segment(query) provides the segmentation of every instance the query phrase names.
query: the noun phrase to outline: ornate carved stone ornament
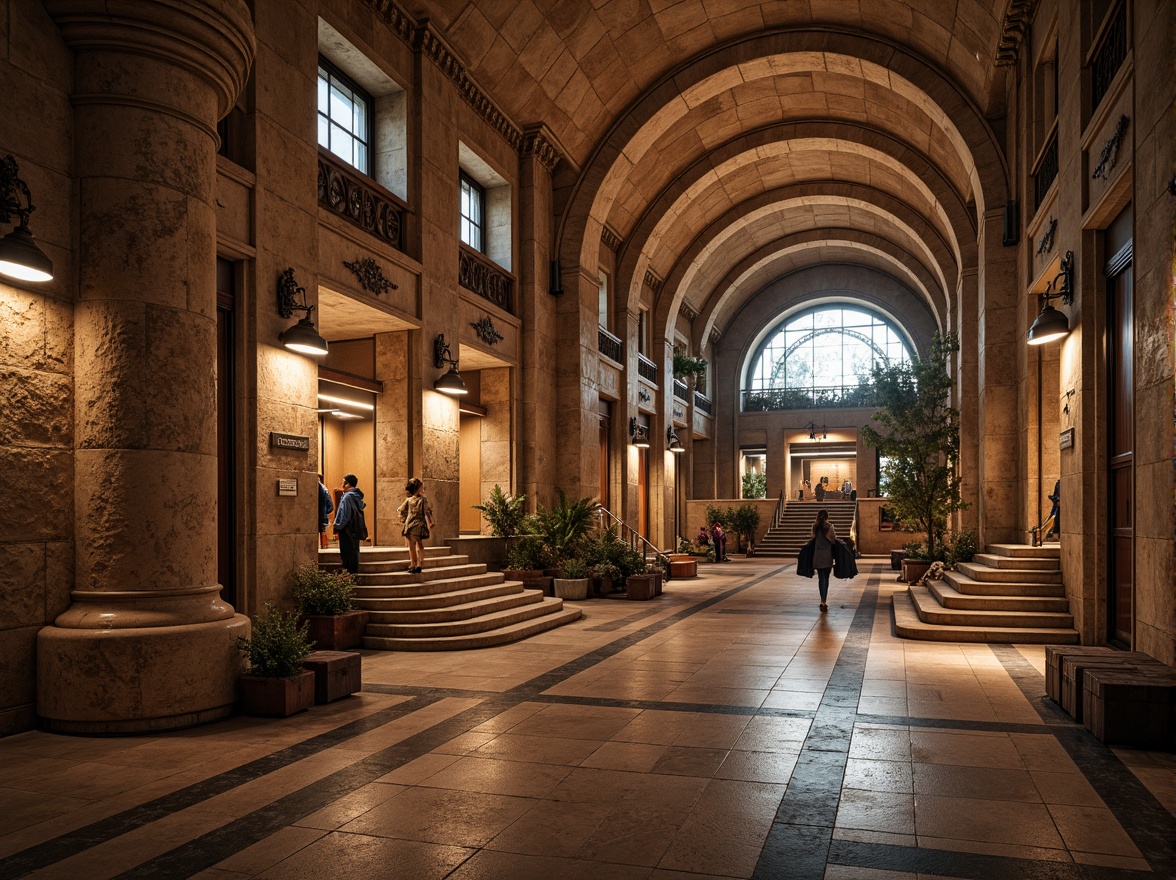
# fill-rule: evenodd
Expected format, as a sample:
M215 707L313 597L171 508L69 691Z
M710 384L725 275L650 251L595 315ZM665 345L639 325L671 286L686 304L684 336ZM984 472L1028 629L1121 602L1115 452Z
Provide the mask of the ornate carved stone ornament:
M321 206L397 249L403 251L402 231L403 225L403 213L401 207L370 186L362 177L320 149L318 160L318 201Z
M478 322L470 322L478 337L488 345L492 346L505 338L497 331L490 316L483 316Z
M601 241L607 248L615 253L620 246L622 239L618 233L606 225L602 225Z
M522 157L534 156L545 169L550 173L554 172L562 157L561 153L556 144L554 136L543 124L523 128L523 137L519 152Z
M383 294L390 290L397 290L399 286L384 276L380 267L370 256L351 262L344 260L343 265L353 272L362 288L377 295Z
M1052 252L1055 241L1056 230L1058 221L1056 217L1050 219L1050 223L1041 236L1036 252L1037 256Z
M652 396L642 387L638 387L638 398L641 404L650 404L652 401Z
M709 334L709 343L712 347L720 341L722 337L722 331L717 327L712 327Z
M1032 13L1035 0L1012 0L1003 20L1001 36L994 59L997 66L1011 66L1016 62Z
M656 275L651 269L646 269L644 276L644 283L652 289L654 293L660 293L665 280Z
M693 322L698 316L697 310L687 301L683 300L679 308L679 314L689 322Z
M1119 120L1114 131L1102 149L1099 160L1092 175L1092 179L1100 179L1108 180L1111 172L1117 163L1117 156L1130 119L1126 115L1122 115Z

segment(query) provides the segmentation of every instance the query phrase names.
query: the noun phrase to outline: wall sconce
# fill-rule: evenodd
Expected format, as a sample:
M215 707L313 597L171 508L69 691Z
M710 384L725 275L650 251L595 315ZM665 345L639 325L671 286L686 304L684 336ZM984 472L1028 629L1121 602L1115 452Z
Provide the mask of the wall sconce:
M434 341L434 367L441 370L447 363L451 369L434 382L434 390L448 395L457 396L468 394L468 390L457 370L458 360L451 355L450 347L447 343L443 334L439 334Z
M18 226L0 241L0 274L23 281L46 282L53 278L51 261L37 246L28 227L29 216L35 209L28 186L18 175L18 167L13 155L7 155L0 162L0 222L11 223L14 218L19 220ZM20 206L23 197L24 207Z
M1070 408L1069 401L1076 393L1076 389L1071 388L1065 392L1065 403L1063 407L1063 414L1068 415L1070 414Z
M632 441L632 445L640 449L646 449L650 447L649 435L649 431L648 427L639 423L636 417L631 417L629 427L629 433Z
M818 429L814 422L811 422L805 426L810 431L808 439L811 440L817 440L816 433ZM823 425L819 429L822 433L822 439L827 439L827 426Z
M1050 299L1060 298L1065 306L1073 303L1073 251L1067 251L1061 259L1059 272L1039 297L1041 308L1028 333L1028 345L1040 345L1064 337L1070 330L1067 317L1049 304ZM1051 291L1060 280L1062 285L1056 294Z
M684 452L685 448L675 430L673 426L669 426L667 433L668 448L672 453L679 454Z
M304 354L319 356L327 354L328 345L324 338L319 335L311 319L311 314L316 307L305 305L306 290L295 282L293 268L289 267L280 274L277 285L278 303L278 314L284 318L291 318L296 310L306 312L297 324L280 333L279 339L286 348Z

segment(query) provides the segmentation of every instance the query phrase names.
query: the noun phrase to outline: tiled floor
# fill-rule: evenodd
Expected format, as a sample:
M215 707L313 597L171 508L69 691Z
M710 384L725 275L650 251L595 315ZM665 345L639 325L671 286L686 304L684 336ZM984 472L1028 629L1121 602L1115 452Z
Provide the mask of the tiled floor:
M697 580L670 583L663 598L646 603L594 600L583 604L583 620L513 646L452 654L366 654L363 694L285 721L241 718L164 736L94 739L28 733L0 740L0 878L44 878L426 878L825 878L835 880L1176 877L1176 761L1175 756L1106 749L1044 699L1041 648L906 642L891 636L889 597L899 587L887 565L865 561L856 581L834 582L828 615L818 614L815 582L797 578L782 560L742 561L706 568Z

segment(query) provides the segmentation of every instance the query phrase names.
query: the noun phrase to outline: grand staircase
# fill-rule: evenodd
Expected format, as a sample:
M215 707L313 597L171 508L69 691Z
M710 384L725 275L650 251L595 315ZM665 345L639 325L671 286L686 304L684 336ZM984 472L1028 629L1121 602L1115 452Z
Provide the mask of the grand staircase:
M1077 644L1079 640L1062 581L1059 544L1034 547L1028 545L998 544L989 546L986 553L977 554L972 563L960 563L955 571L945 572L943 579L912 586L892 597L892 610L895 633L904 638L938 641L1035 644Z
M756 556L794 558L811 537L811 530L818 511L822 509L827 510L838 537L848 537L852 525L856 501L833 501L827 500L823 502L807 501L787 501L778 519L770 526L768 531L756 546Z
M467 556L451 555L448 547L426 547L421 574L408 574L408 548L379 547L362 549L354 597L355 607L370 612L362 647L375 650L430 651L460 650L493 646L516 641L581 618L580 608L565 607L562 599L545 597L540 590L526 589L520 581L507 581L501 572L488 572L486 564L470 564ZM318 551L320 568L337 569L341 566L338 549Z

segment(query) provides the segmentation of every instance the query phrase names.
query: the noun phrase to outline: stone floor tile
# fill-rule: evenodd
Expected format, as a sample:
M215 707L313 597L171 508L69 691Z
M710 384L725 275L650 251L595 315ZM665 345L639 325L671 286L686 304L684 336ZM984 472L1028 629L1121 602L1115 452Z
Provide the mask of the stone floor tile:
M970 767L953 765L917 763L913 764L914 791L916 795L934 795L946 797L1041 803L1042 798L1028 771L988 767Z
M915 808L913 796L896 792L843 789L837 813L836 826L841 827L908 835L915 833Z
M401 880L408 877L421 880L441 880L476 852L462 847L379 836L334 832L313 843L259 875L259 880L305 880L312 877L361 877L365 880Z
M1151 872L1151 867L1146 859L1126 856L1098 853L1089 853L1075 850L1070 852L1075 863L1097 866L1114 868L1134 871Z
M532 799L484 793L431 788L410 788L370 810L341 828L343 832L466 847L483 846L516 819L535 805Z
M464 757L434 774L420 784L429 787L514 796L528 798L544 798L571 772L570 768L546 763L528 763L477 757Z
M891 761L857 758L850 757L847 762L843 782L843 788L893 792L909 794L913 793L912 770L911 764L903 761Z
M867 843L875 843L899 846L914 847L918 844L915 834L905 834L868 830L838 826L833 829L832 838Z
M757 782L786 784L790 779L799 753L799 749L789 752L778 751L766 752L730 751L714 774L715 778Z
M650 772L667 750L668 746L640 743L610 741L602 744L598 749L582 761L580 766L641 772Z
M1067 847L1089 853L1099 853L1137 858L1142 855L1108 808L1101 806L1094 807L1055 804L1048 807L1055 824Z
M712 777L727 755L727 749L716 749L694 748L675 745L668 747L665 752L657 761L651 771L655 773L699 777Z
M961 838L938 838L919 834L917 838L918 846L922 848L991 855L1019 859L1027 859L1043 861L1066 862L1073 861L1065 849L1039 846L1003 843Z
M740 877L749 877L754 870L784 790L783 786L721 780L714 780L707 787L657 866L665 869L701 871L705 873L725 873Z
M310 829L318 829L324 831L335 830L348 822L403 791L405 786L374 782L357 789L332 803L298 820L295 825Z
M982 799L917 795L915 799L915 827L921 846L924 837L955 839L1063 850L1063 842L1055 828L1052 817L1044 804L986 800Z
M893 729L863 728L859 726L854 729L849 751L849 757L889 761L911 761L911 733L906 729Z
M525 854L573 858L594 834L599 826L615 809L613 805L544 800L539 800L531 809L494 837L487 845L488 849Z
M569 766L576 766L600 747L601 741L589 739L518 734L514 732L500 735L485 743L469 754L481 757Z
M505 877L514 880L551 880L556 877L562 880L600 880L606 876L611 880L646 880L650 875L649 867L620 864L602 865L596 861L517 854L483 850L472 857L448 876L448 880L498 880Z
M912 873L893 871L855 866L845 866L830 864L824 874L824 880L918 880L917 875Z
M917 762L949 764L964 766L1024 769L1024 764L1016 748L1006 735L990 736L977 732L960 732L944 733L928 730L912 729L910 735L913 760Z
M1057 804L1096 807L1105 806L1101 798L1082 773L1058 772L1043 770L1030 770L1029 773L1043 800L1047 805Z
M257 843L242 850L214 866L215 869L236 872L250 876L259 874L315 842L327 834L326 830L309 824L305 826L288 826L275 832Z

